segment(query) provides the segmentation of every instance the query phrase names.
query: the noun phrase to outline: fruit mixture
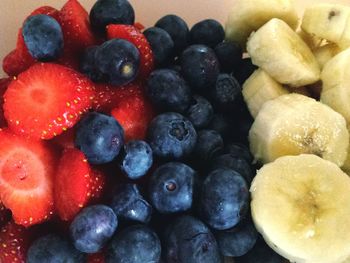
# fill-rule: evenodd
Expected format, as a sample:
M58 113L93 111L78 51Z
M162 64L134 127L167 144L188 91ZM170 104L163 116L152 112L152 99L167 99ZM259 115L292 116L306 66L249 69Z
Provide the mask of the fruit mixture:
M212 18L200 21L190 28L183 19L174 14L164 15L150 29L135 21L134 9L127 0L98 0L89 12L76 0L68 0L60 10L47 6L39 7L27 16L18 32L16 48L3 59L3 69L9 76L0 80L0 262L57 263L219 263L224 262L247 263L350 263L350 166L349 138L350 110L350 6L331 4L318 4L308 7L300 19L291 0L235 0L225 27Z

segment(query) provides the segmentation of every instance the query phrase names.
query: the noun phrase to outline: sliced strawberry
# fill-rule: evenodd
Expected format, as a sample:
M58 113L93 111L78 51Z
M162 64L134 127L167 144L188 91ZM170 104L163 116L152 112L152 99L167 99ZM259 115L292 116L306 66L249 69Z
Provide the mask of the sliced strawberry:
M138 29L138 30L142 32L145 28L145 27L142 23L138 22L135 22L134 25L134 27Z
M92 102L94 95L94 90L93 83L86 77L66 67L60 65L49 63L38 63L19 75L17 79L11 82L4 96L5 101L4 106L5 117L9 126L15 133L29 136L35 139L50 139L60 134L67 129L71 127L80 119L81 115L91 107Z
M11 221L1 229L0 234L0 263L26 263L26 257L27 251L32 240L32 231L23 227L24 226L17 225L12 221Z
M57 146L62 150L69 148L74 148L75 130L74 126L73 128L69 129L68 130L52 139L52 143L53 143Z
M49 6L41 6L33 11L30 15L31 16L37 15L41 14L50 16L58 21L59 21L59 12L56 8Z
M76 149L66 149L63 154L60 160L55 181L55 203L58 214L62 220L68 221L74 218L75 215L84 207L94 201L99 197L105 183L104 178L101 173L93 172L83 153Z
M60 12L59 18L63 33L64 37L64 41L66 49L79 52L83 51L87 47L96 44L96 40L92 32L89 20L89 16L87 11L83 7L77 0L68 0L66 4L62 8Z
M58 58L57 63L75 70L78 71L80 70L80 65L79 56L73 52L69 50L65 49L61 57Z
M8 210L0 201L0 228L4 226L7 222L9 222L11 218L11 214L10 210Z
M4 79L0 79L0 127L3 127L7 125L4 115L3 109L3 105L4 99L3 101L3 96L6 91L8 86L10 83L12 79L10 78L2 78Z
M154 67L154 59L152 50L146 38L136 27L131 25L112 24L107 26L107 35L108 39L119 38L127 40L131 42L138 48L140 53L141 59L139 78L140 80L144 80L148 78L149 74L153 71Z
M17 135L12 134L6 129L2 129L0 133L0 199L7 208L11 210L14 219L17 224L28 226L39 223L48 219L53 211L53 186L52 182L56 166L56 158L55 154L44 141L31 141Z
M105 261L105 257L104 253L97 253L93 254L89 254L88 256L87 263L104 263Z
M150 102L146 98L143 94L131 94L124 98L118 103L117 107L112 110L111 115L116 118L123 128L125 135L125 140L127 141L139 139L145 139L146 135L147 128L150 122L155 116L155 112Z

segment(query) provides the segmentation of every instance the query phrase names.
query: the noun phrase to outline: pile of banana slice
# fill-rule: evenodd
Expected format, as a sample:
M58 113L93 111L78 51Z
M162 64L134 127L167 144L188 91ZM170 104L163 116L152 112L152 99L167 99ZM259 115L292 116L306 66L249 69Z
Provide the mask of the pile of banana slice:
M350 113L350 6L334 4L316 4L306 9L302 18L299 18L291 0L235 0L226 25L226 39L238 42L251 58L253 63L259 67L243 85L243 96L252 115L255 119L249 134L250 147L256 161L264 165L258 172L251 186L252 201L251 206L253 220L257 228L271 248L292 262L303 263L350 263L350 155L349 141Z

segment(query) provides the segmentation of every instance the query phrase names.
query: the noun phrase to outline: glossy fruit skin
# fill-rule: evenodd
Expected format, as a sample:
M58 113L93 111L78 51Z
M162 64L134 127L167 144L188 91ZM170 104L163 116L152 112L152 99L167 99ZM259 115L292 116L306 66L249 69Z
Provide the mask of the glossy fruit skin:
M57 235L53 234L49 234L38 239L31 245L28 251L27 258L27 263L48 263L57 262L78 263L82 263L86 262L86 258L85 254L78 251L74 247L69 241Z
M144 176L148 171L151 167L153 163L153 159L152 150L148 143L144 141L138 140L132 140L125 145L121 154L119 158L119 165L121 169L128 178L133 180L138 179Z
M104 164L113 161L118 155L124 143L124 131L118 122L112 117L96 112L89 113L78 123L75 140L75 146L83 152L91 164Z
M126 228L122 231L116 234L112 240L107 250L105 262L108 263L117 263L115 262L132 263L159 262L161 254L161 246L160 241L156 233L152 230L146 226L140 225L135 225Z
M176 263L180 262L187 263L221 263L222 261L217 243L209 228L202 222L198 219L191 216L186 215L178 217L178 218L168 226L164 244L165 252L165 262L170 263Z
M76 249L82 252L87 253L96 253L102 249L105 245L111 238L116 230L118 225L118 221L117 217L111 208L104 205L93 205L95 206L86 207L75 217L70 226L70 235L74 245Z
M197 134L191 122L182 115L178 113L169 112L159 115L153 119L149 126L148 131L148 141L153 151L154 155L160 158L165 159L173 159L178 160L183 158L189 155L193 150L195 146L197 139Z
M128 222L129 221L137 222L146 224L150 221L153 210L152 206L148 203L141 193L138 185L134 184L122 184L117 188L110 204L110 205L117 216L119 220Z
M110 24L130 24L130 25L134 24L135 16L134 10L129 1L125 0L98 0L91 9L90 14L90 19L92 28L97 32L103 34L107 25Z
M244 178L238 173L232 170L225 168L227 169L218 169L213 171L207 176L202 185L199 205L199 209L201 217L208 225L217 230L226 230L232 228L244 219L249 209L249 191L248 186Z
M183 51L188 45L189 41L189 29L187 24L183 19L178 16L171 14L170 14L163 17L156 22L155 26L163 29L168 32L169 36L170 35L174 42L175 53L179 53Z
M185 114L187 118L191 121L194 127L198 129L204 128L208 126L213 117L214 113L213 107L209 101L203 97L199 95L193 95L191 103Z
M225 153L227 153L234 157L245 159L250 165L252 163L254 158L253 157L248 146L245 145L240 143L230 143L225 145Z
M205 162L210 160L220 154L223 150L224 146L224 142L221 136L218 132L214 130L205 129L198 132L198 136L196 146L194 152L195 158L199 161Z
M98 51L98 46L93 46L86 48L81 58L80 63L80 72L81 72L91 79L92 81L97 82L103 81L103 74L100 72L98 70L95 63L95 56L97 49Z
M158 167L149 180L149 193L150 201L157 211L163 214L177 213L187 211L191 208L195 198L197 189L197 174L193 169L185 164L177 162L170 162Z
M155 61L155 62L158 67L164 65L168 62L169 62L172 57L174 53L174 42L170 35L169 36L168 32L163 29L156 27L151 27L144 31L143 33L147 39L152 49Z
M223 42L221 43L217 44L214 50L217 57L219 61L220 65L221 72L230 73L234 71L239 67L242 62L242 60L243 52L241 47L238 43L234 42Z
M40 15L31 16L25 21L22 32L24 39L26 45L31 55L35 58L41 61L50 61L55 59L59 57L63 50L63 35L61 27L57 21L53 18L47 15Z
M225 32L223 26L217 21L213 19L206 19L197 23L192 27L190 31L190 35L191 43L194 44L201 44L206 45L213 48L224 40L225 34Z
M210 48L204 45L191 45L182 52L180 59L180 64L182 69L182 73L186 81L196 90L201 93L205 93L208 89L214 85L218 76L220 71L220 67L219 62L216 56L214 51Z
M191 89L183 78L176 71L168 69L160 69L152 72L147 82L146 92L148 96L156 107L163 111L172 111L182 113L187 110L190 104L191 100Z
M140 53L136 46L130 42L126 40L122 39L113 39L105 42L98 48L95 54L95 64L98 70L103 76L104 81L114 85L124 85L129 83L133 81L137 76L140 66Z

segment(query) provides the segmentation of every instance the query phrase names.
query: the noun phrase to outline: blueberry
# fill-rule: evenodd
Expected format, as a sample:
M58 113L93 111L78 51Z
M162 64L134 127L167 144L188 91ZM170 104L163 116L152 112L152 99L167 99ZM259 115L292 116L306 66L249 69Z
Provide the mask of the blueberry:
M214 50L219 61L221 69L221 71L227 73L231 73L239 67L242 62L242 58L243 54L241 46L238 43L234 42L222 42L217 45Z
M86 263L86 256L82 253L75 249L73 245L71 244L65 239L53 234L49 234L40 238L33 242L28 251L26 261L28 263L59 263L63 262L68 263Z
M103 80L103 74L99 72L96 66L95 61L95 55L98 48L98 46L91 46L86 49L83 54L80 63L80 71L84 74L88 76L89 78L95 82L98 82Z
M144 141L138 140L130 141L126 144L118 159L120 168L128 178L133 180L138 179L145 175L151 167L153 163L153 159L152 150L148 143Z
M202 130L198 132L198 134L197 143L194 152L194 154L201 162L210 160L222 152L224 147L224 142L221 136L217 131L213 130Z
M156 22L155 26L163 29L168 32L168 33L171 37L173 40L174 44L175 52L178 53L182 52L187 46L189 42L189 30L188 26L184 20L176 15L171 14L163 17L159 20Z
M184 112L189 106L191 101L191 90L185 81L176 71L168 69L160 69L152 72L147 82L146 90L148 95L153 103L160 109L164 111Z
M239 257L245 255L248 251L252 249L256 242L258 237L258 234L252 222L250 221L229 230L217 231L215 234L221 253L225 256L230 257Z
M86 207L75 217L70 226L70 235L73 242L75 248L82 252L87 253L95 253L101 250L108 241L110 240L117 228L118 224L117 216L115 214L112 209L104 205L93 205L95 206Z
M197 138L197 134L191 122L182 115L178 113L169 112L159 115L153 119L148 128L148 140L155 156L159 157L163 159L181 159L187 157L193 150L195 146Z
M185 49L180 58L182 71L184 77L189 83L194 88L200 92L204 92L214 85L219 74L220 70L219 63L214 51L210 48L206 46L202 45L193 45Z
M152 213L152 209L151 205L147 202L141 194L139 189L136 184L123 184L118 187L110 205L117 216L119 220L128 221L134 221L142 223L147 223L150 221Z
M213 48L224 40L225 34L225 32L223 26L217 21L213 19L207 19L197 23L192 27L190 31L190 35L191 43L194 44L201 44L206 45Z
M226 145L225 146L225 153L227 153L234 157L239 158L241 158L247 161L249 164L253 162L253 157L251 153L249 148L245 145L241 143L230 143Z
M133 81L136 77L139 70L140 64L140 55L139 51L134 44L130 42L123 39L112 39L102 44L97 50L95 54L95 64L98 70L103 76L104 80L114 85L123 85Z
M252 167L251 166L247 161L248 160L241 158L243 157L236 156L232 154L223 154L213 159L210 166L212 168L209 170L215 170L221 168L226 168L231 169L237 172L243 176L247 182L248 183L250 184L255 174Z
M255 245L248 253L243 256L234 258L235 262L236 263L283 263L288 262L288 261L279 255L270 248L260 236L257 241Z
M240 84L242 85L258 67L254 65L253 64L250 58L244 58L241 63L234 72L233 74Z
M75 138L75 146L83 152L91 164L102 164L110 162L118 155L124 143L124 133L123 129L117 121L112 117L96 112L89 113L78 123Z
M201 218L213 228L217 230L225 230L233 227L239 223L243 219L244 219L248 211L249 203L249 193L248 186L244 178L238 173L230 169L218 169L213 171L207 176L202 185L199 207Z
M107 263L155 263L159 262L161 254L161 246L160 241L158 237L155 232L146 226L139 225L135 225L124 229L124 230L116 234L110 244L107 250L105 261Z
M51 61L56 59L60 56L63 51L63 35L61 27L57 21L53 18L47 15L37 15L31 16L24 22L22 34L26 45L30 54L35 58L41 61Z
M112 24L127 24L131 25L134 24L135 16L134 10L129 1L125 0L98 0L93 6L90 12L90 20L92 28L97 32L104 33L107 25Z
M215 114L214 114L211 121L207 127L209 129L211 129L217 131L221 135L223 139L225 139L229 137L231 133L231 126L232 126L230 121L226 116L222 114L217 113Z
M223 262L221 259L217 243L213 235L207 226L199 220L190 216L181 216L168 226L167 233L164 244L165 248L165 262L170 263L177 263L181 262L186 263L219 263Z
M144 31L143 33L147 39L152 49L156 65L159 67L167 63L172 57L174 53L174 42L168 32L161 28L155 27L151 27Z
M192 98L192 101L190 106L186 112L186 117L191 121L194 126L194 127L198 129L207 127L212 119L214 113L213 108L209 101L203 97L198 95L194 95Z
M164 214L181 212L189 210L192 206L196 188L196 172L190 167L182 163L174 162L170 162L159 167L152 175L149 182L149 194L151 203L159 212Z
M242 93L241 92L242 89L238 81L231 76L227 74L220 74L217 79L216 82L211 91L211 95L212 101L215 107L218 111L225 112L231 112L233 109Z

